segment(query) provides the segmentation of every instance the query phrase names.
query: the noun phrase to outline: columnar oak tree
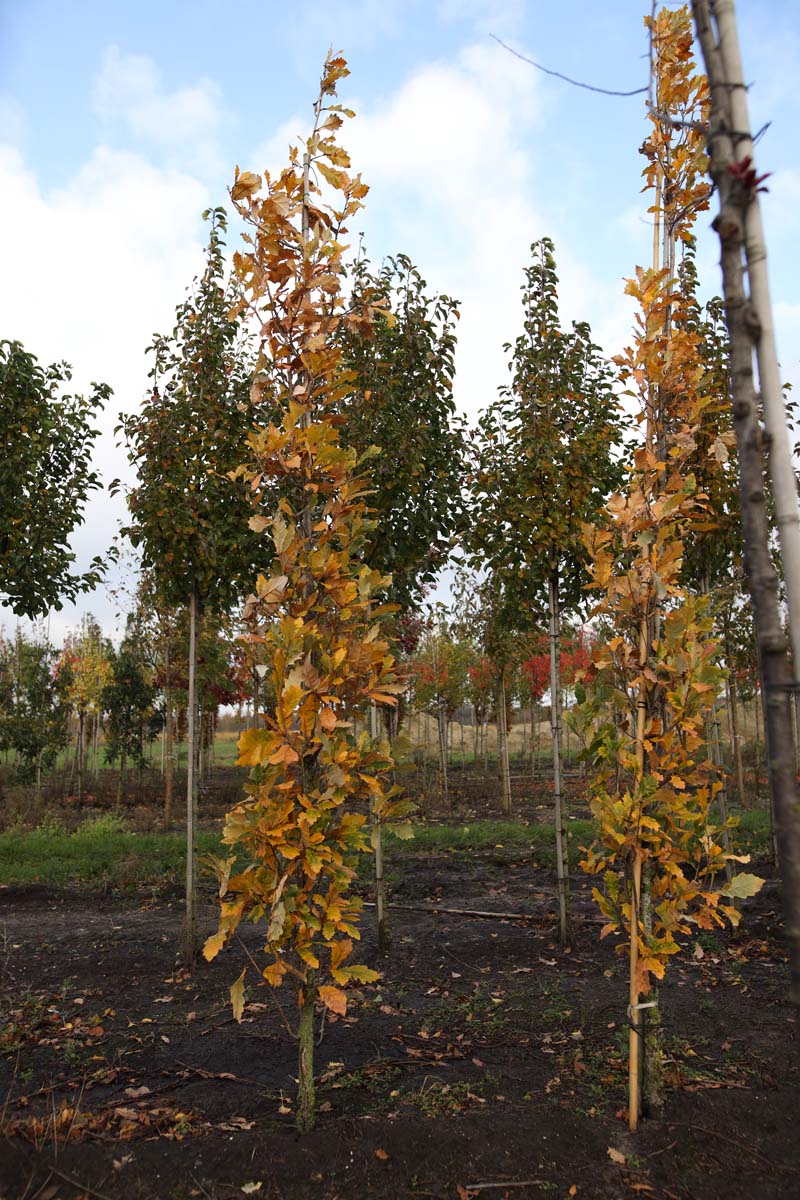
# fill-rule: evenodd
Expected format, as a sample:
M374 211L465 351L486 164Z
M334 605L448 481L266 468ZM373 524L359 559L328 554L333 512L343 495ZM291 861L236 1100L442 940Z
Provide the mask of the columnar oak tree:
M367 512L368 481L357 472L357 452L339 445L334 413L349 399L350 377L343 365L341 330L347 323L369 331L375 316L368 295L354 308L347 308L341 292L345 226L361 206L367 187L347 171L351 160L334 138L348 111L333 102L338 80L348 73L343 59L328 55L314 109L315 124L302 152L293 147L289 164L277 177L237 171L231 195L248 228L246 249L234 256L245 308L259 321L260 347L254 391L278 406L281 422L258 429L249 439L253 463L241 471L256 497L280 495L273 516L253 516L252 528L269 533L273 558L270 573L259 576L244 613L271 677L276 707L240 739L240 762L254 768L247 798L227 815L223 839L236 853L215 863L220 879L220 929L205 945L206 958L214 958L244 918L264 922L266 965L261 974L272 987L292 984L298 999L299 1085L296 1123L302 1132L314 1125L314 1011L317 1000L336 1013L345 1013L347 981L376 979L375 971L349 963L361 902L350 893L356 853L367 849L367 813L375 826L406 811L385 779L392 766L388 744L365 733L356 738L347 715L371 703L388 704L405 686L396 675L393 655L380 627L386 609L377 602L390 581L359 558L375 527ZM235 1015L242 1017L245 971L231 989Z
M626 290L639 302L633 343L618 360L624 381L638 401L645 442L637 448L627 488L608 501L609 526L586 527L591 577L600 598L595 612L610 626L610 639L596 650L585 701L588 726L594 726L590 751L595 767L591 805L600 828L599 843L587 853L584 869L604 876L604 892L594 891L607 922L602 933L623 930L629 959L629 1121L635 1130L641 1110L640 1066L644 1065L644 1092L653 1108L660 1102L658 1022L650 977L662 978L669 959L680 950L675 936L740 919L730 898L753 894L761 881L743 873L725 883L726 850L719 843L712 807L720 786L716 766L708 759L703 727L721 678L707 601L687 593L680 583L684 537L694 518L707 516L707 507L690 468L709 391L698 335L685 316L689 300L675 268L676 243L690 240L693 220L708 202L703 145L696 128L708 111L706 81L694 73L688 13L661 10L651 24L654 68L654 101L649 112L652 130L642 149L647 161L643 175L653 198L657 254L653 269L638 271Z

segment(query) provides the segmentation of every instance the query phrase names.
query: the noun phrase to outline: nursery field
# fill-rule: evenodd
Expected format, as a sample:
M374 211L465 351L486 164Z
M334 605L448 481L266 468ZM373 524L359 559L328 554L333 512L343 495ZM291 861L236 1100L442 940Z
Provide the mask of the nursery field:
M318 1128L300 1141L294 1127L296 1052L267 985L249 991L241 1025L232 1020L227 990L248 957L260 955L259 932L247 924L229 952L184 971L176 963L182 835L127 831L110 817L86 821L71 834L56 826L0 836L2 1118L5 1150L0 1161L0 1193L6 1200L188 1197L357 1198L624 1196L699 1198L796 1196L800 1183L796 1130L798 1065L776 882L767 864L762 892L746 904L741 928L733 933L699 933L660 988L666 1050L666 1101L663 1115L643 1122L634 1141L626 1128L626 961L599 935L601 920L585 877L574 871L575 940L570 954L560 951L551 831L545 790L523 802L517 820L499 823L489 801L477 805L458 795L465 823L422 823L413 843L389 843L387 859L392 947L384 959L377 952L372 908L364 908L359 959L382 973L379 982L353 990L345 1018L327 1012L317 1050ZM740 847L763 855L768 841L767 818L757 810L744 819ZM592 838L592 823L577 816L570 823L574 848ZM215 929L214 897L203 888L202 930ZM201 849L215 848L219 834L202 833ZM359 888L368 905L373 894L367 877Z

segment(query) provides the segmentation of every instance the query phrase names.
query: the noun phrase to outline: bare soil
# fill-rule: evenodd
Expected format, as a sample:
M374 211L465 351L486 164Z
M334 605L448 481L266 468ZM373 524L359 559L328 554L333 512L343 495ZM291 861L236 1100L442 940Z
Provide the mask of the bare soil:
M0 888L0 1051L0 1196L7 1200L184 1200L228 1200L248 1194L267 1200L525 1199L550 1195L583 1198L655 1197L670 1200L800 1197L800 1059L781 935L780 896L773 878L747 907L739 932L701 936L669 971L660 992L668 1060L665 1110L630 1137L626 1120L626 971L611 938L599 941L600 924L586 879L575 880L576 942L568 955L558 948L554 879L500 849L483 855L409 855L394 882L394 904L487 910L502 914L490 919L394 908L392 953L379 961L368 908L359 959L382 970L382 982L354 993L345 1019L326 1019L317 1053L319 1121L313 1134L298 1140L293 1124L295 1053L268 987L252 989L242 1024L231 1021L226 990L259 944L257 929L209 965L201 960L190 974L176 968L175 949L181 906L177 895L111 895ZM210 898L202 922L209 933L216 923ZM280 994L289 1014L294 1002L288 991Z

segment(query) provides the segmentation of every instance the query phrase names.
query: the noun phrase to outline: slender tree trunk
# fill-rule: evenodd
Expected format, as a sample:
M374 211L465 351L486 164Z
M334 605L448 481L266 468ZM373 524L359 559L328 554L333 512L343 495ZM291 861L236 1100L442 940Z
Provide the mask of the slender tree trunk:
M373 813L371 824L371 836L374 858L375 887L378 942L378 949L381 954L387 954L390 946L390 937L387 923L382 834L382 824L375 818ZM376 702L370 701L370 712L371 738L378 739L378 714Z
M78 715L77 763L77 796L78 806L82 803L83 794L84 772L85 759L84 752L84 739L85 711L80 709Z
M511 816L512 806L509 753L508 744L508 729L506 703L505 668L500 672L499 689L499 698L497 718L498 742L498 753L501 779L502 811L507 816Z
M663 1112L664 1105L663 1038L657 985L653 979L647 1000L650 1006L640 1011L643 1051L641 1065L642 1084L641 1091L644 1116L657 1117ZM648 859L644 864L642 872L642 923L645 933L649 936L653 933L652 860Z
M185 966L192 965L197 948L196 911L196 865L195 856L197 801L196 770L197 642L197 613L198 603L196 586L193 578L189 598L189 664L187 723L187 807L186 848L186 882L185 915L181 938L181 957Z
M559 925L561 946L569 946L571 939L570 919L568 847L563 814L559 741L559 708L560 622L557 572L553 572L548 579L549 612L551 719L554 789L554 813L559 909Z
M446 713L443 703L439 700L437 704L437 724L440 766L440 773L442 796L445 804L449 805L447 749L447 724Z
M116 812L120 812L126 785L127 753L125 746L123 745L120 758L120 769L118 781L116 801Z
M172 819L172 812L174 777L174 724L171 679L171 666L169 646L167 646L165 657L165 689L164 693L165 707L165 727L164 731L165 761L164 788L164 822L167 827L171 827Z
M732 663L729 634L726 627L724 635L724 649L727 667L725 683L730 745L735 768L740 808L744 809L746 800L746 791L744 783L744 774L736 707L735 687L732 674Z
M730 832L727 826L728 816L727 773L723 759L719 719L716 692L712 699L711 717L709 723L710 743L709 749L711 759L717 769L720 786L717 800L722 828L722 840L724 849L729 853L731 852ZM704 573L701 577L700 584L701 595L707 596L709 592L708 576ZM732 863L726 859L725 872L729 882L733 876Z
M760 693L756 690L753 707L754 715L754 793L756 804L760 806L761 798L761 747L760 716L761 702Z
M715 12L719 42L713 26L708 0L691 0L711 91L710 169L720 197L720 212L714 224L720 237L723 282L731 352L731 379L734 421L737 443L745 563L755 624L764 697L770 785L780 859L793 1004L800 1005L800 802L794 769L794 750L790 704L794 678L790 668L778 601L778 582L769 552L769 525L765 501L764 442L758 420L753 373L753 347L758 346L761 389L765 408L770 410L768 430L774 479L787 432L778 376L776 400L781 410L775 420L774 378L778 370L772 337L763 237L758 237L760 218L757 193L729 169L752 151L752 140L741 136L749 126L733 8L729 0L717 0ZM800 581L800 565L790 552L784 555L784 536L789 527L797 529L796 483L789 456L791 501L775 494L784 571L794 593ZM746 247L750 271L752 304L745 292L742 253ZM791 616L793 637L800 633L800 620ZM800 666L800 651L794 661Z
M301 1004L298 1029L298 1048L299 1052L296 1124L298 1131L301 1135L313 1131L316 1119L315 1089L314 1080L314 1012L317 990L313 982L306 982L301 989Z

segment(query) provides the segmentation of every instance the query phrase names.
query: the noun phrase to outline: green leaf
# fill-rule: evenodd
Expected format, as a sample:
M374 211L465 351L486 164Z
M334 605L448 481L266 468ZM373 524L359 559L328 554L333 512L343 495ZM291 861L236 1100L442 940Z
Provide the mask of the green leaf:
M740 873L735 876L721 891L723 895L738 898L748 898L758 893L762 888L764 880L752 874Z

